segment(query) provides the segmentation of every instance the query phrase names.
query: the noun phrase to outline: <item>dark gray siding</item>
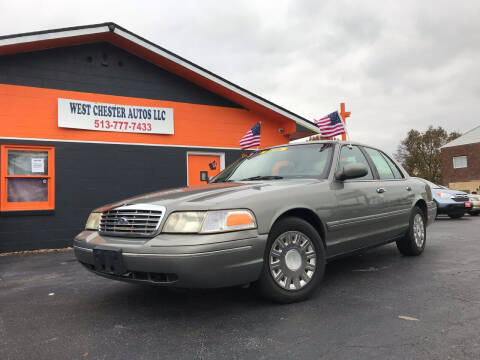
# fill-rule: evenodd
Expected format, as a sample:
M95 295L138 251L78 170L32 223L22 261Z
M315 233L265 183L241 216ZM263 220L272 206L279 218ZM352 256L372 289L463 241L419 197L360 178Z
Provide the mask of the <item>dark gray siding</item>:
M28 215L16 215L12 213L3 213L0 217L0 252L16 251L46 248L58 248L71 246L73 237L82 230L89 212L96 207L140 194L163 189L186 186L187 173L186 164L186 151L197 151L225 152L226 166L241 156L241 150L219 150L148 146L58 142L14 141L0 139L0 143L14 144L55 145L56 189L56 207L53 213L41 214L33 212Z
M296 131L299 132L313 132L313 131L301 125L300 126L297 122L296 127Z
M0 83L65 90L164 100L229 107L241 107L236 104L163 69L123 50L109 43L96 43L91 44L51 49L40 51L0 56Z

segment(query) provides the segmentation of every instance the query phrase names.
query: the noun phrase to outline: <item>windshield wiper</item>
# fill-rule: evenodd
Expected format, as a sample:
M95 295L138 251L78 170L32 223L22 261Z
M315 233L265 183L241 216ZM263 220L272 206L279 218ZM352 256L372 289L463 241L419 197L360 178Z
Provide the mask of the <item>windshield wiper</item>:
M283 179L283 177L282 176L268 175L266 176L256 176L242 179L239 181L245 181L262 180L270 180Z

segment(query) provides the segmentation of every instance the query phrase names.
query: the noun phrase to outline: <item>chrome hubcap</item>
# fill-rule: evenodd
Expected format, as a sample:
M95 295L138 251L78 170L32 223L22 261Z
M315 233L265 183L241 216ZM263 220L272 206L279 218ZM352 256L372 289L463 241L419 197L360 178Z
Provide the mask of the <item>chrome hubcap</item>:
M316 269L316 262L317 258L315 248L312 241L303 233L296 231L287 231L276 238L271 247L269 257L269 265L271 274L277 285L284 289L292 291L298 290L306 286L312 279Z
M425 240L425 230L423 218L420 214L416 214L414 218L413 229L413 233L415 242L417 246L417 247L421 248L422 247Z
M285 263L288 269L292 271L295 271L299 269L302 263L302 260L300 252L296 249L290 249L285 255Z

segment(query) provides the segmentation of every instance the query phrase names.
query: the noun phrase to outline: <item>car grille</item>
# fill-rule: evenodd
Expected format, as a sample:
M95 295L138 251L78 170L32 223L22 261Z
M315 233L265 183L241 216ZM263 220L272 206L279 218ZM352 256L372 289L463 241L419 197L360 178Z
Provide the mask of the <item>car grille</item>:
M469 198L467 194L455 194L455 198L454 196L453 200L459 202L464 202L469 201Z
M155 234L165 213L165 208L161 206L143 205L144 207L140 204L126 205L103 212L100 219L99 232L112 235L129 236L136 236L145 237Z

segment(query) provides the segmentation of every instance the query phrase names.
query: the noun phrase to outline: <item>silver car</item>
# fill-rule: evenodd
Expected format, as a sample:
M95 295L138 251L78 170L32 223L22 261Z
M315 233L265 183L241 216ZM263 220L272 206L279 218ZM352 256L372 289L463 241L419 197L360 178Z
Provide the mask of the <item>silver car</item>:
M395 161L378 149L355 143L331 141L322 141L301 144L278 146L256 152L235 162L205 185L173 189L139 196L96 209L89 216L85 229L73 240L76 258L89 270L107 278L140 283L191 288L205 288L231 286L252 283L265 296L279 302L290 302L302 300L310 296L322 279L326 263L336 258L394 241L402 255L420 255L425 248L426 226L434 220L435 206L428 185L417 179L411 178Z
M480 213L480 195L475 192L471 192L473 193L469 195L469 199L471 203L471 209L467 212L472 216L478 216Z

